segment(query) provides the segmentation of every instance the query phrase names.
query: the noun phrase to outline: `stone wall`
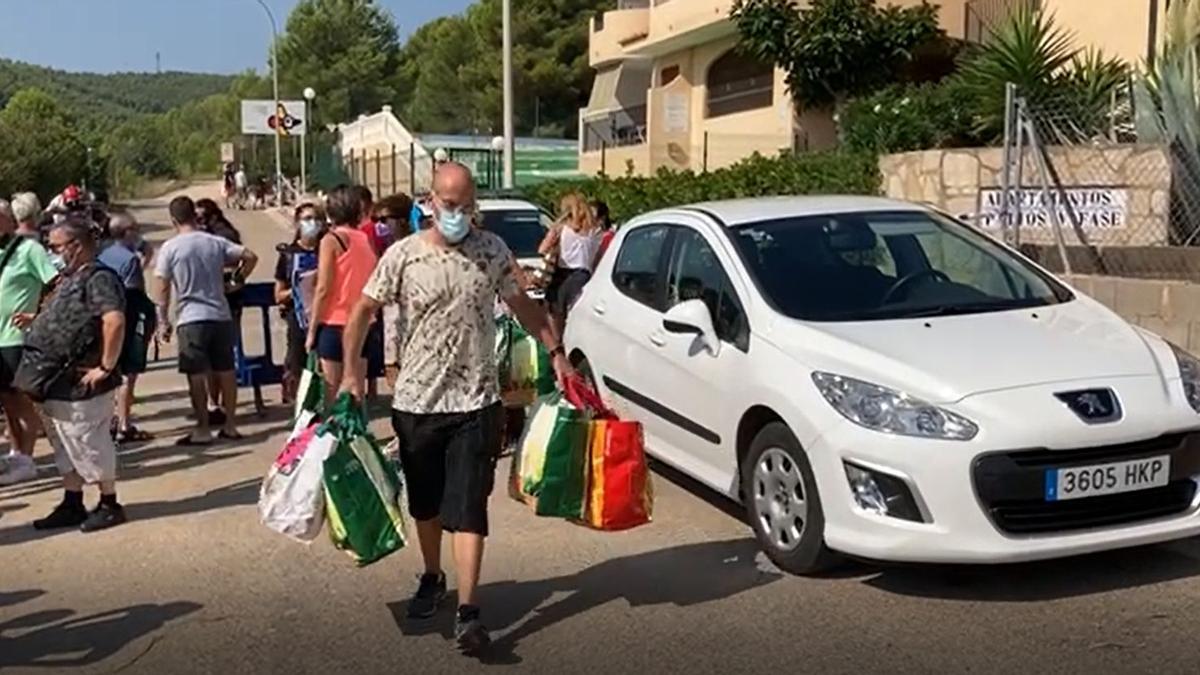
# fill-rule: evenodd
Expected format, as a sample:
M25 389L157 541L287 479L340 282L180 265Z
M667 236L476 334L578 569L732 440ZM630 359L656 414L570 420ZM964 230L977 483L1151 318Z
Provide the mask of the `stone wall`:
M1094 220L1084 224L1085 243L1079 239L1064 216L1064 238L1068 244L1086 243L1113 246L1168 246L1171 174L1168 151L1161 145L1115 145L1102 147L1074 146L1051 147L1048 152L1064 186L1077 198L1092 196L1117 199L1102 211L1111 221ZM984 228L998 227L998 221L990 221L984 214L995 212L998 202L1003 152L1001 148L966 148L912 152L883 156L880 161L884 190L889 197L927 203L954 215L971 219ZM1053 243L1055 239L1046 208L1038 212L1041 181L1031 153L1026 153L1021 198L1030 205L1023 209L1027 218L1021 225L1020 241L1027 243Z
M1200 284L1184 282L1076 275L1062 277L1076 288L1104 304L1130 322L1149 330L1194 353L1200 353Z

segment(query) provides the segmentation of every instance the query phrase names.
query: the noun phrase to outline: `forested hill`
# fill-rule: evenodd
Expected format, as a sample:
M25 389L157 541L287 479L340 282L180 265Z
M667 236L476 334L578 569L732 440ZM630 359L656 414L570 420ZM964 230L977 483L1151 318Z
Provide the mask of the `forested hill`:
M154 73L118 73L114 74L70 73L0 58L0 108L4 107L10 97L22 88L35 87L53 96L87 128L114 126L140 114L161 113L214 94L228 91L234 76L176 72Z

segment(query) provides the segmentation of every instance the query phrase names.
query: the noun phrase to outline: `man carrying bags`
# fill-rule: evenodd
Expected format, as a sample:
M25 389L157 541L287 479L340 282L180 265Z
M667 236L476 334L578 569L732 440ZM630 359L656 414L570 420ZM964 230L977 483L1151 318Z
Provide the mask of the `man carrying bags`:
M410 619L432 618L447 591L441 563L442 530L452 532L459 598L455 634L461 650L475 655L491 642L474 601L488 528L487 503L493 487L496 462L502 448L502 416L495 356L494 298L498 295L510 306L519 321L548 347L557 376L563 380L573 373L560 341L545 311L525 295L513 275L512 254L496 234L471 227L468 216L475 204L475 186L470 171L460 164L446 163L436 172L433 198L434 226L391 247L381 259L345 329L344 351L357 354L362 348L371 318L385 305L398 304L399 371L393 404L393 425L399 439L411 513L416 523L426 571L407 610ZM363 399L361 363L348 361L341 389Z

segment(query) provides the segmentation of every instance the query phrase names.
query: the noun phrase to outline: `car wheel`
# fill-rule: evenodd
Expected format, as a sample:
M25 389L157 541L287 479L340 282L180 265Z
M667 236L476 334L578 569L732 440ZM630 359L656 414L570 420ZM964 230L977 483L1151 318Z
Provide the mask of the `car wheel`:
M806 455L787 426L779 422L768 424L755 436L741 469L744 500L749 520L761 547L771 561L781 569L791 574L814 574L835 566L840 560L824 543L824 517L814 474Z

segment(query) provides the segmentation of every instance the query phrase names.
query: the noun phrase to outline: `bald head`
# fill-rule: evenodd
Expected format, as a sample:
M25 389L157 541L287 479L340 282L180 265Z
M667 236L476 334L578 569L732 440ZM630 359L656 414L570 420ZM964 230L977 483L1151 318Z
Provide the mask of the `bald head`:
M123 244L132 250L136 250L139 244L139 232L140 228L135 218L129 214L125 213L118 213L112 217L109 223L109 231L112 241Z
M434 178L434 193L441 205L452 210L469 210L474 207L475 195L475 184L470 170L461 163L449 162L439 167Z
M136 221L131 215L124 213L119 213L112 217L109 224L109 228L113 238L120 238L128 233L137 229L138 225Z

